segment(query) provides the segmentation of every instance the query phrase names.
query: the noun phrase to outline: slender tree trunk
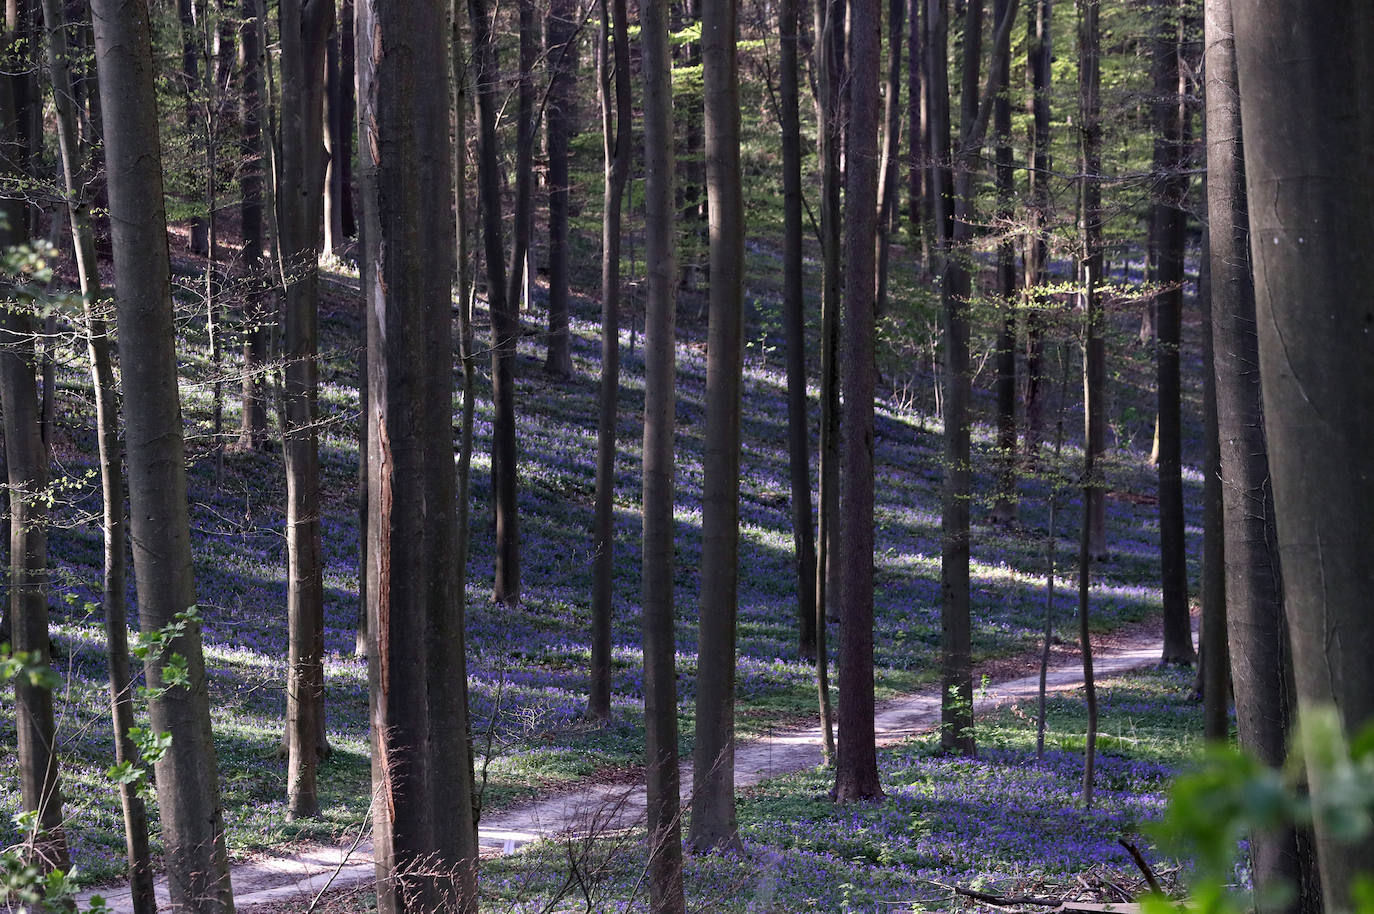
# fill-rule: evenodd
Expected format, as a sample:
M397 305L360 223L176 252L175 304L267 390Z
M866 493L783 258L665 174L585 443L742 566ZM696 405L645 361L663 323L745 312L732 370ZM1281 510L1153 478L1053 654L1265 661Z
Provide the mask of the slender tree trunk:
M696 852L738 846L734 791L734 722L739 516L738 512L743 318L744 216L740 169L739 82L736 50L737 0L702 0L702 48L704 91L705 156L709 222L709 314L707 360L705 440L703 462L702 533L693 805L689 842Z
M1050 112L1052 45L1051 34L1052 0L1035 0L1028 4L1027 67L1031 93L1028 105L1031 118L1030 152L1031 164L1028 175L1030 217L1033 229L1028 245L1025 280L1028 290L1026 297L1026 380L1023 399L1024 409L1023 452L1033 464L1039 451L1043 405L1042 384L1042 366L1044 362L1043 323L1041 312L1048 300L1042 291L1048 280L1048 238L1046 230L1050 205Z
M240 0L240 62L241 74L240 121L242 129L240 147L244 162L240 172L240 216L243 245L241 255L248 278L248 290L244 316L241 426L238 446L255 451L265 446L267 418L263 374L268 349L268 323L263 302L266 286L259 274L262 268L263 242L262 192L264 159L260 117L263 98L258 21L262 15L261 0Z
M370 406L368 445L370 474L369 665L373 743L374 835L379 910L385 914L476 911L477 862L468 735L463 625L454 561L458 554L454 460L451 319L456 237L449 195L416 193L413 189L452 187L451 95L445 75L452 65L449 7L441 3L391 4L365 0L354 10L358 55L365 255L370 270L366 293Z
M997 230L1005 234L997 249L997 304L1002 313L995 345L996 354L997 440L998 483L990 518L995 522L1006 524L1015 520L1017 512L1016 440L1016 331L1015 308L1016 284L1015 247L1009 234L1014 214L1014 198L1015 188L1011 142L1011 102L1008 91L998 92L994 104L994 126L998 205ZM1008 86L1010 77L1010 55L996 58L994 78L999 85ZM995 17L1000 21L1005 15L1009 0L995 0Z
M1246 189L1246 162L1241 133L1242 103L1238 89L1231 0L1207 0L1205 16L1205 55L1209 234L1217 412L1225 565L1226 621L1238 736L1242 745L1274 769L1286 765L1288 738L1296 717L1297 697L1289 632L1284 619L1284 589L1261 386L1261 368ZM1250 845L1258 909L1266 914L1322 911L1321 893L1310 832L1253 833ZM1298 889L1287 904L1275 905L1264 888L1279 884Z
M676 282L673 129L673 110L666 0L641 0L640 15L643 91L647 296L644 349L645 387L643 455L643 562L642 585L650 914L681 914L686 908L683 894L673 593L674 560L675 300Z
M290 267L285 299L285 409L284 450L287 490L286 540L288 562L287 803L287 818L316 817L319 812L316 782L316 763L323 747L317 745L323 711L323 593L320 522L317 394L318 384L318 249L323 230L325 69L326 48L334 14L334 4L288 0L280 5L282 61L282 176L277 199L281 255Z
M903 26L907 0L888 0L888 66L884 95L884 128L881 165L879 171L878 195L876 283L875 309L878 316L885 312L890 255L890 236L896 223L899 146L901 130L901 110L900 103Z
M514 371L519 333L517 308L520 270L524 253L512 258L511 282L508 288L502 238L501 178L497 134L497 111L499 100L499 70L488 0L467 0L473 35L474 70L477 86L479 140L478 149L479 206L482 214L489 308L492 322L492 383L494 408L492 470L496 532L495 598L498 602L511 604L519 602L519 567L514 386ZM527 119L522 113L519 145L526 157L517 163L517 186L523 181L526 201L523 211L528 211L530 138ZM517 228L522 209L517 188ZM522 48L522 69L527 62ZM522 87L522 96L533 96Z
M799 654L803 659L815 661L817 655L816 580L815 538L813 533L807 398L803 240L803 205L799 111L799 58L800 0L784 0L779 9L781 122L784 196L784 286L783 319L786 338L789 463L793 537L797 576Z
M1079 0L1079 144L1081 177L1079 183L1080 241L1084 257L1078 269L1084 316L1084 366L1085 436L1082 509L1079 549L1079 633L1088 716L1082 796L1086 809L1093 803L1098 713L1090 635L1090 604L1092 519L1103 493L1096 442L1105 423L1103 386L1105 379L1102 296L1099 290L1103 262L1102 247L1100 81L1100 40L1099 7L1097 0Z
M1204 705L1204 735L1208 740L1223 742L1229 739L1230 669L1226 615L1223 501L1215 365L1216 361L1212 312L1210 249L1210 229L1204 226L1202 258L1199 268L1198 297L1203 328L1203 429L1205 437L1201 619L1198 659L1198 682Z
M1183 127L1184 105L1179 90L1179 15L1177 0L1155 0L1156 23L1152 43L1154 91L1152 114L1155 136L1154 165L1158 192L1150 215L1157 244L1156 281L1161 290L1155 298L1158 414L1158 474L1164 633L1163 663L1191 664L1195 658L1189 616L1181 448L1181 403L1179 353L1184 272L1185 215L1183 209L1188 180L1183 171ZM1092 547L1105 546L1105 532L1094 530Z
M574 40L577 30L577 12L573 0L555 0L550 5L547 23L546 52L550 72L547 105L547 132L549 175L549 292L548 311L549 331L545 369L554 376L566 378L572 374L569 327L569 145L576 100L574 81L577 69L577 46Z
M141 629L148 634L159 632L194 603L181 414L176 383L177 366L153 66L146 4L109 0L93 0L96 52L101 75L101 102L106 121L104 140L108 180L122 368L134 563ZM149 702L152 729L171 734L171 747L155 768L171 904L210 914L229 914L233 909L199 625L192 620L171 644L171 650L185 658L189 685L163 689L161 659L145 663L145 678L156 697Z
M842 285L840 250L842 212L840 158L841 142L841 103L845 41L845 0L815 0L814 14L817 39L814 47L817 93L822 192L821 206L822 294L820 379L820 412L816 588L817 688L824 757L829 761L835 758L829 682L826 625L837 611L837 600L830 599L835 577L830 567L839 503L839 396L838 361L840 292Z
M929 270L928 247L929 237L928 160L928 130L925 99L926 43L923 8L926 0L910 0L909 32L908 101L908 213L911 228L912 252L916 252L916 243L920 243L920 259L923 269Z
M632 138L632 109L627 5L624 0L601 0L601 30L598 48L599 88L603 130L604 171L602 273L602 371L599 398L598 440L595 512L596 551L592 611L592 658L588 716L594 719L610 718L611 641L614 557L614 501L619 389L619 355L621 219L625 188L629 174Z
M47 48L67 206L83 302L86 335L95 397L98 445L103 501L104 566L102 597L106 632L112 720L116 763L136 763L136 749L129 734L134 718L125 602L127 541L124 508L124 481L118 427L118 404L107 323L101 312L102 293L88 203L83 195L87 174L82 163L85 158L80 136L65 28L50 28ZM156 908L145 802L135 783L119 784L130 877L131 902L136 914L153 914ZM63 11L56 0L43 0L43 14L49 24L63 23Z
M846 198L843 357L843 456L845 471L841 481L838 551L835 556L842 615L839 708L836 779L831 795L838 803L882 797L878 776L874 727L873 654L874 361L875 251L873 241L878 209L877 141L878 109L878 65L881 53L880 11L877 0L851 0L850 15L845 193Z

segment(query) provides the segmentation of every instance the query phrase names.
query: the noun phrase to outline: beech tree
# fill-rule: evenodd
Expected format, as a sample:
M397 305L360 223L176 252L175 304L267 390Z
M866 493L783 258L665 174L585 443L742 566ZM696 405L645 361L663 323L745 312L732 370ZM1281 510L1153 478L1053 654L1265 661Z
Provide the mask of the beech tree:
M463 623L454 567L456 544L451 320L456 238L450 195L423 192L452 185L449 4L441 0L397 4L365 0L355 7L362 187L364 256L368 264L365 305L368 330L369 448L368 644L373 785L377 800L372 806L379 911L387 914L476 911L477 862L468 735Z
M317 0L285 0L280 6L282 84L281 179L277 199L281 255L288 271L285 293L284 450L287 495L286 528L288 575L287 788L288 818L315 817L319 812L316 782L316 759L328 749L323 740L323 586L321 560L318 436L318 251L324 228L325 151L324 138L326 44L334 19L334 3Z
M649 849L649 903L651 914L681 914L686 909L683 891L673 590L674 564L674 437L676 422L675 397L675 296L676 280L672 77L668 35L667 0L641 0L640 35L643 80L645 199L645 262L647 285L644 351L645 384L642 485L643 546L642 593L647 821Z
M842 449L844 470L841 480L838 548L835 555L838 593L841 597L841 649L839 671L839 726L833 798L839 803L882 797L876 761L873 670L874 412L875 229L878 216L878 70L881 47L881 15L878 0L851 0L850 11L845 190L845 246Z
M704 92L705 154L709 225L709 310L702 507L702 550L700 579L698 660L693 777L693 812L689 840L696 851L737 846L734 782L734 725L739 519L740 428L743 338L744 206L740 175L740 111L736 44L738 0L702 0L702 49Z
M1374 160L1367 155L1374 132L1374 110L1368 103L1368 87L1374 84L1374 11L1358 0L1319 4L1234 0L1232 11L1240 100L1262 393L1285 607L1292 644L1297 699L1302 713L1333 705L1341 723L1352 735L1374 718L1374 628L1369 619L1369 595L1374 589L1374 524L1374 481L1369 456L1374 450L1374 352L1369 291L1374 285ZM1374 834L1346 843L1328 818L1319 814L1314 828L1325 909L1349 909L1354 876L1374 858ZM1308 763L1309 786L1318 803L1329 788L1320 768Z
M545 48L549 73L546 120L549 176L548 204L549 266L548 336L545 369L553 375L566 378L572 373L569 327L569 203L570 197L569 150L576 100L577 45L575 39L578 29L577 14L573 0L551 0L547 17Z
M183 620L181 632L170 641L170 650L185 659L185 685L164 682L161 659L150 652L144 675L153 696L148 707L153 730L171 735L170 749L154 766L171 904L207 914L231 914L233 906L199 625L183 615L194 603L182 421L179 399L159 134L147 3L140 0L92 0L94 32L104 126L104 139L122 369L132 543L141 630L149 636Z

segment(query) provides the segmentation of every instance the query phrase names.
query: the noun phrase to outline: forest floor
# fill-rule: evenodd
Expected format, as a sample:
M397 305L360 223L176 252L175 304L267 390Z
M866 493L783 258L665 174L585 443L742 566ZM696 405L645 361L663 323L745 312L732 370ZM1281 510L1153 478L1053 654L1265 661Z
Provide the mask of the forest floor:
M264 856L235 865L231 874L237 910L272 914L297 914L310 910L353 910L340 906L368 890L376 877L365 829L341 844L304 846L283 855ZM643 783L609 783L589 781L499 811L483 820L478 830L483 857L513 852L540 839L573 842L618 835L644 825L645 797ZM735 759L736 789L745 789L782 775L816 768L823 764L819 726L786 730L739 744ZM1094 677L1106 679L1156 663L1163 645L1151 624L1094 639ZM884 746L936 729L940 717L939 691L928 689L881 703L874 721L878 744ZM1038 671L1027 675L984 682L975 699L975 711L983 716L1000 708L1024 706L1037 700L1040 679ZM1046 691L1052 694L1083 686L1082 659L1049 667L1046 676ZM113 914L133 914L128 889L121 886L86 891L80 898L82 909L96 894L103 896ZM689 812L693 765L685 760L681 769L684 805ZM1024 670L1035 662L1027 656L1003 659L1001 670ZM160 879L157 886L160 902L166 903L166 883Z

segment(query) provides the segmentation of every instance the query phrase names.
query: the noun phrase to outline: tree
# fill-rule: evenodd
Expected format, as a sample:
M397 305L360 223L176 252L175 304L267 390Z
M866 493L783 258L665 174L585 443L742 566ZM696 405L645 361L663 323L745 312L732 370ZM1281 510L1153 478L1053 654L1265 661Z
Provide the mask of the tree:
M1187 111L1179 88L1180 20L1177 0L1156 0L1154 31L1151 42L1153 80L1152 119L1155 134L1154 165L1156 192L1151 211L1156 263L1155 280L1160 290L1155 298L1158 417L1158 474L1164 633L1163 663L1191 664L1195 658L1189 618L1182 479L1179 352L1184 272L1185 214L1183 208L1189 180L1184 170L1184 119ZM1095 556L1105 552L1105 511L1095 506L1092 547ZM1105 442L1105 422L1100 429L1101 441L1089 442L1100 454Z
M837 589L842 596L841 655L839 674L839 730L833 799L841 803L883 796L878 778L874 726L873 657L874 358L875 278L875 233L878 207L877 184L878 64L881 50L880 9L876 0L851 0L849 39L847 161L845 180L845 252L842 449L845 470L841 480L838 550L836 557Z
M1042 370L1044 351L1041 310L1046 299L1042 290L1048 279L1049 254L1046 229L1050 207L1050 119L1052 44L1051 24L1053 8L1052 0L1037 0L1027 5L1027 80L1032 89L1027 103L1030 117L1030 166L1028 173L1030 219L1033 231L1028 242L1024 279L1027 286L1025 384L1023 399L1024 412L1023 451L1033 461L1040 447L1042 400Z
M1090 808L1093 801L1098 713L1090 632L1090 598L1093 522L1104 494L1099 463L1100 451L1095 443L1105 439L1105 370L1104 313L1101 290L1103 263L1103 225L1100 177L1102 173L1100 98L1101 76L1100 0L1078 0L1079 105L1079 240L1081 251L1078 276L1083 314L1083 357L1085 436L1082 484L1082 512L1079 541L1078 596L1079 635L1087 713L1084 773L1082 791L1084 806Z
M321 560L318 437L318 251L324 224L323 202L326 160L324 137L326 47L334 16L334 3L288 0L280 5L282 62L281 147L282 179L277 188L281 255L289 271L285 294L284 450L287 490L288 623L289 639L287 696L288 818L317 817L316 761L325 748L320 740L323 718L323 586Z
M145 663L145 680L155 696L149 703L152 729L171 736L171 746L155 768L171 904L209 914L229 914L233 909L199 625L184 614L194 604L181 410L177 390L177 367L153 63L146 3L121 0L92 0L95 43L99 72L121 355L133 554L141 630L149 635L186 620L169 649L185 659L185 684L166 682L157 657Z
M675 293L676 279L672 79L668 41L666 0L643 0L639 11L643 78L645 203L647 293L644 348L645 388L642 487L643 544L642 594L646 773L650 911L654 914L680 914L684 911L678 758L677 700L673 601L675 372Z
M812 522L807 396L803 238L802 153L799 110L799 56L800 0L784 0L779 9L780 55L780 97L784 193L783 318L786 340L788 419L788 445L793 536L797 577L799 654L803 659L817 660L817 638L823 635L824 618L817 619L816 545Z
M353 0L340 0L337 13L337 23L328 42L325 77L327 139L329 156L326 174L324 202L325 251L338 252L350 237L357 233L352 193L353 177L352 169L353 140L356 129L355 92L355 63L353 28Z
M572 374L568 307L569 285L569 144L573 127L576 100L575 81L578 54L575 39L578 29L575 5L571 0L551 0L546 27L546 52L550 74L547 101L547 134L549 173L549 300L548 311L549 331L545 369L553 375L566 378Z
M442 0L395 4L365 0L355 7L362 165L363 237L370 278L364 295L368 325L369 449L369 667L378 907L385 914L476 911L477 860L468 736L463 626L454 568L456 540L451 321L455 231L448 189L452 186L449 6Z
M514 370L519 334L518 303L518 268L523 265L523 255L512 258L514 276L508 288L502 238L501 176L497 140L497 113L499 90L499 69L488 0L467 0L471 24L478 111L478 193L483 222L484 259L486 264L488 304L492 323L492 396L494 405L492 471L496 535L495 599L503 603L519 602L519 548L516 465L517 454L514 403ZM527 212L530 138L526 129L527 119L522 113L519 146L527 151L517 164L517 184L524 182ZM532 104L532 94L522 87L521 92L523 113L527 97ZM517 189L517 236L519 231L521 206ZM522 38L522 69L526 57Z
M104 306L89 201L85 195L87 150L81 138L66 27L48 29L47 51L67 209L83 303L83 316L95 398L98 455L101 476L104 553L102 604L105 619L111 712L117 765L134 765L138 754L130 734L134 715L127 628L126 587L127 530L124 507L125 484L118 424L119 409L108 325L102 311ZM131 902L136 914L154 914L156 907L148 834L146 805L137 783L119 784L129 866ZM63 11L56 0L43 0L43 16L48 23L63 23Z
M991 517L994 522L1009 523L1015 520L1017 512L1016 456L1017 442L1016 403L1017 399L1016 342L1016 252L1009 228L1014 216L1015 183L1011 142L1011 99L1008 91L997 93L994 104L995 170L998 202L997 227L1004 234L997 248L997 267L996 304L1002 315L998 328L995 346L996 357L997 439L998 481ZM999 85L1009 86L1010 58L1009 54L996 57L994 78ZM994 7L996 20L1004 17L1009 0L996 0Z
M734 722L738 564L740 425L742 370L744 243L744 208L740 174L740 120L737 52L737 0L702 0L702 30L706 180L709 220L709 318L707 347L706 422L703 464L702 528L693 810L689 840L695 851L738 846L734 788Z
M879 171L878 198L879 211L877 221L876 290L875 305L878 315L885 313L890 255L890 237L896 223L899 146L901 131L901 115L900 100L902 65L902 45L906 0L889 0L887 15L888 41L888 65L883 93L884 99L882 159Z
M606 720L610 715L611 687L611 625L614 559L614 506L616 439L619 393L619 328L621 221L624 193L629 174L632 137L632 112L627 5L624 0L601 0L601 27L598 44L599 93L602 117L604 166L602 260L602 371L599 391L594 533L596 546L592 603L591 661L588 717Z
M1357 253L1374 239L1374 209L1370 200L1371 164L1352 143L1364 143L1374 127L1368 108L1355 102L1350 86L1369 86L1374 75L1374 20L1361 4L1337 3L1299 12L1292 4L1232 3L1207 5L1207 45L1209 177L1219 422L1225 497L1228 617L1239 734L1271 765L1283 760L1283 734L1298 711L1334 702L1351 732L1372 718L1368 592L1373 583L1364 558L1373 544L1368 519L1374 500L1367 463L1374 418L1368 397L1374 362L1367 339L1372 318L1366 305L1371 266ZM1253 844L1257 883L1282 878L1297 882L1296 910L1347 908L1351 873L1368 865L1374 843L1340 844L1319 817L1314 850L1320 865L1320 894L1311 867L1312 850L1284 835ZM1319 799L1325 785L1317 777L1310 789ZM1227 58L1234 34L1234 65Z
M242 239L241 259L250 282L244 316L241 426L239 440L240 448L255 450L264 447L267 441L267 416L262 373L267 359L269 332L262 301L263 284L256 280L264 251L262 199L264 154L261 115L263 96L259 33L262 13L261 0L240 0L241 25L239 41L241 150L243 165L239 172L240 194L240 228Z

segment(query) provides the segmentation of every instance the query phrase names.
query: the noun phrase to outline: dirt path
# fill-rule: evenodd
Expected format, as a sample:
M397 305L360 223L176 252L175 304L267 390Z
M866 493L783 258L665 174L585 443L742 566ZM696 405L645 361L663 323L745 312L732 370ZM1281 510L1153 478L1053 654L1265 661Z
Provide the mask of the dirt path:
M484 853L508 853L537 838L642 824L645 805L644 787L593 784L566 791L490 814L479 826L479 839ZM376 878L369 843L364 841L352 847L310 847L294 855L247 862L234 867L231 875L238 912L273 905L285 910L304 911L318 893L358 887ZM819 727L781 732L737 747L735 778L737 787L747 787L776 776L814 767L822 762ZM939 693L932 689L882 704L874 721L881 746L933 729L939 723ZM1156 634L1136 633L1095 656L1095 677L1104 678L1155 663L1163 647ZM975 710L982 713L1012 702L1033 699L1038 693L1038 673L992 684L975 700ZM1050 691L1070 690L1082 684L1081 665L1077 660L1051 667L1046 682ZM90 894L102 893L113 914L132 914L128 890L122 886L82 894L82 908ZM684 792L691 789L691 763L682 766ZM160 904L167 904L165 881L158 880L157 888Z

